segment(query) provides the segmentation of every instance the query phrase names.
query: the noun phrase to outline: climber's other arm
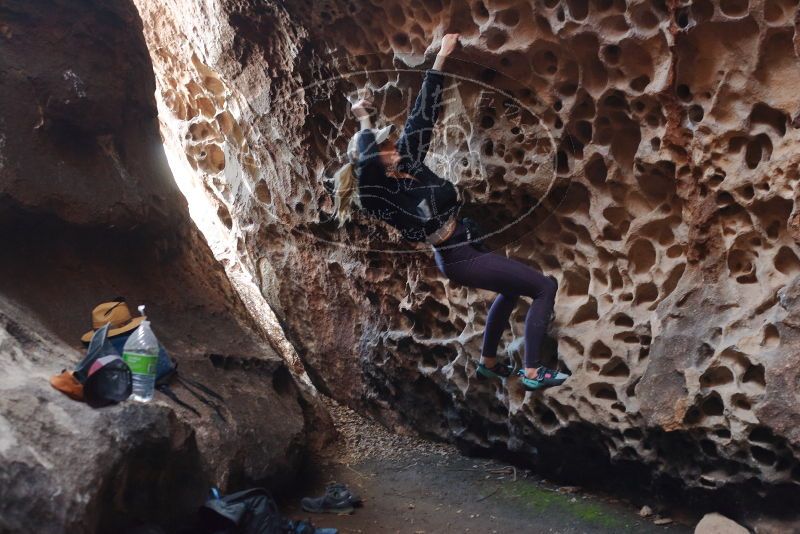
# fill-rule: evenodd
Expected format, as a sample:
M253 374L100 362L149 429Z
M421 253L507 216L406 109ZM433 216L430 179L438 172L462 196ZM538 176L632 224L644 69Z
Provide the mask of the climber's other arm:
M371 122L369 109L372 107L372 101L370 97L366 96L361 98L352 106L351 111L359 122L361 129L367 129L371 128Z
M376 141L375 134L372 130L370 115L370 111L373 106L371 97L365 96L352 105L351 111L359 122L360 130L357 134L356 144L358 153L358 161L357 166L359 170L359 175L368 177L377 175L383 172L379 156L379 148Z

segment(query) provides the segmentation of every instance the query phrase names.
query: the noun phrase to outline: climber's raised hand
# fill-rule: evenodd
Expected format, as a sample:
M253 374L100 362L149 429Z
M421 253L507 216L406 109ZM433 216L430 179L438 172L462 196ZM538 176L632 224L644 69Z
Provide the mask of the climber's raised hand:
M445 57L449 56L455 49L458 45L460 34L456 33L451 33L443 36L442 41L438 55Z
M448 57L458 45L459 33L453 33L451 34L446 34L443 38L433 66L433 70L441 70L447 57Z

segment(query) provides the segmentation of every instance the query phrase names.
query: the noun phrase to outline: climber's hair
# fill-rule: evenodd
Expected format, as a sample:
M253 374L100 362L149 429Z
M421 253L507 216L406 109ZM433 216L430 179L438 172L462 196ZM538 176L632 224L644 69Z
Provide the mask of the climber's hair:
M358 193L358 181L355 169L355 165L352 158L334 174L334 199L335 215L339 222L339 228L351 219L354 208L359 209L361 205Z
M362 206L358 191L358 177L356 171L356 164L359 157L357 145L358 132L350 140L346 152L347 161L334 175L334 200L335 216L339 222L339 227L341 227L352 218L353 210L362 208ZM390 137L386 137L378 147L379 151L385 151L389 147L394 147L396 142Z

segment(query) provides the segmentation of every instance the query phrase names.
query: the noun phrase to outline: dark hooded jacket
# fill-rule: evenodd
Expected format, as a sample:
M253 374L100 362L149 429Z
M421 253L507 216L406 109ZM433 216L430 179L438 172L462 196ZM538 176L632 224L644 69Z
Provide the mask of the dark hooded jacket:
M400 231L405 239L415 242L422 241L458 214L460 206L457 192L453 184L437 176L424 162L431 140L432 132L440 110L444 80L441 72L428 69L413 108L406 121L403 131L396 145L400 158L397 169L413 178L397 179L388 176L378 154L379 150L373 131L366 128L358 133L357 144L359 157L356 168L359 195L363 209L372 216L385 221Z

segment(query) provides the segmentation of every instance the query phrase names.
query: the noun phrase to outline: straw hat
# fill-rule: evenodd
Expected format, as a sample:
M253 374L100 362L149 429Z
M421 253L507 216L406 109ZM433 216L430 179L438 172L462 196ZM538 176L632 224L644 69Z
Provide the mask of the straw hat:
M134 330L145 320L144 316L133 318L129 309L123 298L119 298L112 301L100 304L94 308L92 315L93 329L82 336L81 340L86 343L90 342L94 332L105 324L110 323L110 327L108 333L109 337L125 333Z

